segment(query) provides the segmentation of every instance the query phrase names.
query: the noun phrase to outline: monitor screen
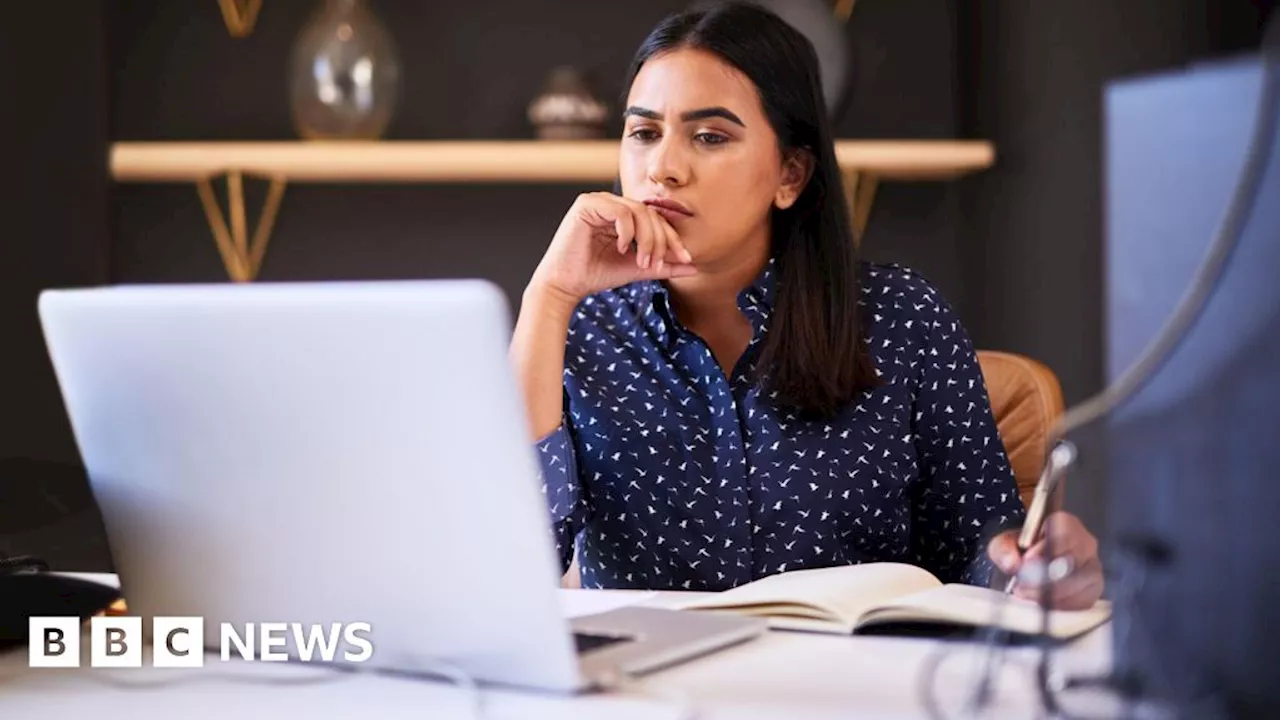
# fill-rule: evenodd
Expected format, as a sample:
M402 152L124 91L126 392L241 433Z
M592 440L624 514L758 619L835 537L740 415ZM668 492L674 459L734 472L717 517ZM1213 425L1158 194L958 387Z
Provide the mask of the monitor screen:
M1090 430L1082 431L1083 451L1103 455L1109 497L1105 546L1109 548L1110 594L1117 602L1114 629L1118 669L1139 680L1145 693L1168 699L1181 708L1213 708L1232 717L1280 716L1280 530L1280 141L1272 124L1257 199L1197 319L1148 382ZM1106 214L1107 370L1112 382L1130 366L1167 320L1203 259L1229 205L1246 159L1261 97L1262 65L1258 58L1245 58L1111 84L1106 91Z

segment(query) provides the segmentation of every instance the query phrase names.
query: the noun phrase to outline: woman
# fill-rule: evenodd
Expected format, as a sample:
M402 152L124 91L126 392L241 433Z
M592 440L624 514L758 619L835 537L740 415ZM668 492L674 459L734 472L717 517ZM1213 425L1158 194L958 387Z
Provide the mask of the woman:
M732 3L666 18L645 40L632 66L620 159L620 194L584 194L570 207L525 292L512 347L538 449L562 563L567 569L577 541L584 586L720 590L786 570L875 561L908 562L924 567L946 582L988 582L981 542L1001 529L1018 526L1023 511L970 342L946 302L922 277L906 269L858 262L821 93L816 55L807 40L778 17L753 5ZM1072 516L1058 513L1051 526L1056 547L1074 562L1075 572L1055 586L1053 601L1061 607L1091 606L1102 589L1094 539ZM1007 572L1044 551L1039 545L1020 558L1010 530L993 538L986 551Z

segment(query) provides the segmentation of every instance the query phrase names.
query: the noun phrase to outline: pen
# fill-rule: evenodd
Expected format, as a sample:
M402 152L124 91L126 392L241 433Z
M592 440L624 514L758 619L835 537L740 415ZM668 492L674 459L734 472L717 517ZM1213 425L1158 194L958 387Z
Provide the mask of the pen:
M1017 542L1020 555L1024 553L1039 540L1049 513L1049 504L1067 468L1075 461L1077 454L1075 446L1067 441L1062 441L1055 446L1051 452L1036 486L1028 513ZM1016 573L1007 580L1004 592L1008 594L1013 592L1017 577Z

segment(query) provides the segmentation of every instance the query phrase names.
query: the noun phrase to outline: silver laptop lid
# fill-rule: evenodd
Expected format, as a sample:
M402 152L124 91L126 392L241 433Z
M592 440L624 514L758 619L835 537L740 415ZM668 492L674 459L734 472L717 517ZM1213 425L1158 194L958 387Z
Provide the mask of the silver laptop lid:
M215 644L220 622L370 622L374 666L428 670L443 658L479 679L559 689L580 685L579 671L557 598L558 571L526 422L508 360L509 312L502 292L482 281L118 287L45 292L39 302L46 338L81 453L101 509L131 615L204 616L206 645Z

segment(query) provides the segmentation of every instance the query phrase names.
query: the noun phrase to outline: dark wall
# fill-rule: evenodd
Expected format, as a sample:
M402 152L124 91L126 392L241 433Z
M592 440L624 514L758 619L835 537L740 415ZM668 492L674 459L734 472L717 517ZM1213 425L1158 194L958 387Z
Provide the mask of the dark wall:
M1107 79L1255 44L1260 16L1274 3L1266 0L1085 0L1069 3L1028 3L1018 0L859 0L847 33L852 49L852 100L836 127L843 138L990 138L997 146L996 168L957 182L882 185L864 244L868 257L910 264L932 278L956 306L979 346L1026 352L1047 362L1061 377L1069 400L1077 400L1101 387L1101 86ZM118 282L222 281L226 278L192 187L181 185L111 185L105 177L108 140L292 139L286 96L289 45L318 2L267 2L251 37L231 39L213 2L177 3L160 0L24 4L17 18L0 26L5 125L4 156L19 158L21 186L4 200L8 232L0 249L0 365L6 393L0 407L0 457L25 456L64 464L61 482L31 486L0 482L0 513L0 539L12 536L18 520L87 518L71 437L35 321L34 294L40 287ZM405 96L388 134L393 138L529 138L524 112L553 66L568 63L589 69L602 96L615 101L629 57L651 25L686 1L643 2L479 0L470 4L375 0L371 4L396 35L405 69ZM565 208L585 186L307 186L289 187L262 274L264 280L481 276L499 282L514 303ZM33 546L85 570L104 566L100 537L89 525L58 533L42 520ZM1070 495L1088 519L1100 496L1087 488ZM250 184L251 209L260 201L262 187Z
M13 3L0 26L0 128L0 157L5 158L8 177L0 202L4 230L0 238L0 554L37 553L64 570L101 567L107 562L98 519L78 465L78 456L44 344L36 312L37 295L43 288L97 284L108 281L108 205L105 150L108 130L104 35L101 4L94 2Z
M966 320L979 343L1023 353L1043 360L1058 373L1069 405L1100 391L1104 384L1103 183L1102 101L1104 85L1112 79L1184 65L1195 60L1257 47L1263 21L1274 2L1254 0L1094 0L1048 3L1019 0L980 0L964 3L960 18L961 128L964 133L991 139L997 147L997 167L960 183L961 232L969 306ZM1102 526L1103 489L1086 477L1073 481L1067 503L1092 526Z
M847 29L852 57L851 101L838 121L839 137L865 139L961 139L958 123L956 18L954 4L920 0L859 0ZM883 183L878 191L861 249L868 259L905 264L927 275L967 320L970 309L961 259L965 251L957 226L957 184L952 182Z
M122 0L114 2L28 4L0 28L0 82L6 93L4 154L19 160L21 184L3 201L8 231L0 246L0 375L7 382L0 410L0 553L35 553L61 569L106 570L111 565L38 327L34 302L39 288L121 282L220 281L226 279L192 187L181 185L112 185L106 175L109 140L292 139L285 89L290 43L317 3L266 3L253 35L239 41L228 36L215 4ZM388 135L393 138L529 138L524 112L553 65L574 63L590 71L601 96L616 100L630 55L653 23L686 3L515 2L439 3L377 0L372 5L396 34L405 71L406 95ZM297 186L288 189L261 277L265 280L481 276L502 284L514 303L561 216L576 193L595 188L572 186ZM837 130L844 137L952 137L955 132L955 21L946 5L927 0L862 1L848 30L854 54L852 97ZM959 306L964 300L951 184L884 185L865 241L869 256L912 264L930 275ZM260 202L261 186L250 184L250 207Z
M597 78L596 89L612 100L629 55L648 27L676 4L621 5L586 1L547 3L434 3L382 1L371 5L395 35L404 69L403 98L387 136L397 139L479 139L529 136L523 114L553 65L569 63L588 69ZM260 278L264 280L343 279L479 276L498 281L515 301L565 207L586 187L534 186L294 186L288 189ZM252 36L235 40L227 34L214 4L196 6L150 0L118 2L114 24L119 50L114 66L116 139L293 139L287 100L288 61L292 42L319 3L266 3ZM120 187L115 279L122 282L217 281L226 278L192 187L173 185Z
M529 138L525 109L556 64L575 64L590 71L598 94L611 102L620 97L626 65L645 34L662 16L691 2L604 3L593 0L551 1L484 0L472 3L431 3L379 0L370 3L397 38L404 69L404 98L387 135L394 139ZM287 192L261 276L264 280L481 276L502 284L514 304L564 211L578 192L600 188L572 186L310 186L294 185ZM229 37L213 3L196 5L146 0L116 2L112 33L119 51L113 62L116 139L292 139L286 93L288 50L315 3L266 3L252 36L239 40ZM848 29L854 52L853 96L839 127L842 136L943 138L955 136L954 22L947 5L929 0L863 1ZM192 187L120 185L114 280L125 282L223 280L224 274ZM950 186L944 184L885 186L866 242L871 255L921 266L950 294L963 299Z

